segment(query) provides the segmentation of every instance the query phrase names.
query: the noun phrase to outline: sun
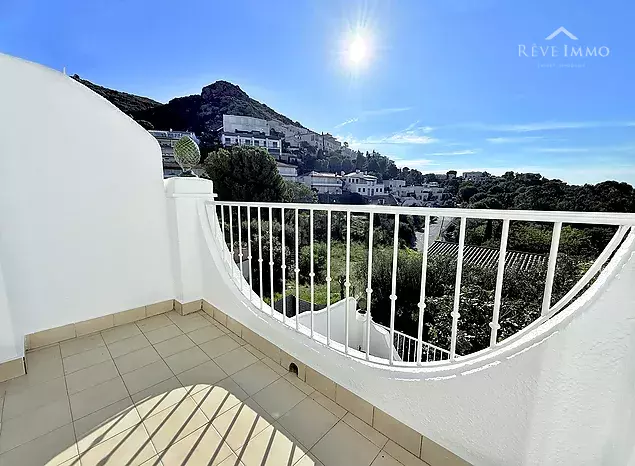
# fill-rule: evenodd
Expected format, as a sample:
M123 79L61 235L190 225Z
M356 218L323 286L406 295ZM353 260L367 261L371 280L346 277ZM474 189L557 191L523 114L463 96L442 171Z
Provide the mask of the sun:
M345 48L344 52L345 60L348 66L354 69L359 69L368 65L372 57L372 46L369 33L361 30L349 35L345 42Z

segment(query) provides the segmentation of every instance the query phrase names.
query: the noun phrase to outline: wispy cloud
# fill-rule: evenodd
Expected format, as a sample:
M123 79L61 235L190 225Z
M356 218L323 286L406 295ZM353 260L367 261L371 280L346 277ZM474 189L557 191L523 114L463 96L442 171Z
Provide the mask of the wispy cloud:
M590 148L578 147L551 147L549 148L539 148L535 150L543 153L585 153L590 151Z
M438 152L426 154L426 155L435 156L451 156L470 155L478 153L481 150L477 149L468 149L464 150L461 150L445 152Z
M570 121L566 122L558 121L547 121L545 122L535 122L520 124L496 124L474 123L465 123L451 126L477 130L490 131L513 132L520 133L557 130L577 129L635 127L635 121Z
M334 129L338 129L349 124L356 122L360 119L357 118L352 118L350 119L345 121L335 126L334 125Z
M533 142L538 141L544 138L540 136L525 136L523 137L500 137L486 138L486 141L493 144L520 144L528 142Z
M396 165L401 168L403 167L414 168L419 168L432 166L439 165L431 159L409 159L395 158L394 160Z
M364 119L381 116L404 112L408 111L412 109L411 107L395 107L393 108L388 108L372 110L363 111L357 116L344 121L333 127L337 129L352 123L354 123Z

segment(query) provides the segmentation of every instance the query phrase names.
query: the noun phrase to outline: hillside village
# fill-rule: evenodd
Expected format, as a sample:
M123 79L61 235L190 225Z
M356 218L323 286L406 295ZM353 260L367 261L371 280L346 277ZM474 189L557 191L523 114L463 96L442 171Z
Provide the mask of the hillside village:
M337 202L345 199L349 202L388 205L450 207L454 206L453 193L448 190L445 181L457 178L457 172L452 170L443 175L435 175L436 180L414 183L399 178L398 172L394 178L383 177L369 170L356 169L357 159L362 153L348 147L346 142L342 143L329 133L319 133L277 120L267 120L248 116L222 114L222 126L217 129L219 144L223 146L243 145L263 148L276 159L279 172L285 181L302 183L311 189L321 202ZM164 161L164 177L176 176L180 170L174 159L172 149L174 143L183 135L187 135L198 141L197 136L192 132L148 130L160 142ZM303 163L308 154L323 154L342 158L341 170L325 170L307 169L307 164ZM461 177L466 180L478 181L488 175L482 172L465 172Z

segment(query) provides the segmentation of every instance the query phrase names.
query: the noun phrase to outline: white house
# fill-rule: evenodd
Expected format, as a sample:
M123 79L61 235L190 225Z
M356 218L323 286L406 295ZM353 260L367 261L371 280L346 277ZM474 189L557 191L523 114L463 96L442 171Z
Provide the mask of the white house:
M340 194L342 193L342 182L340 176L332 173L323 173L312 171L312 172L299 178L300 181L319 193Z
M245 132L258 132L266 134L270 134L270 125L268 121L263 119L246 116L232 115L223 115L223 132L234 132L238 131Z
M285 181L297 181L297 167L293 165L288 164L281 162L277 162L278 171Z
M221 140L224 146L237 145L242 145L260 147L267 149L274 156L282 154L282 142L280 139L257 132L247 132L237 131L235 132L223 132L221 135Z
M400 189L405 187L406 182L404 181L406 180L390 179L392 180L386 180L383 182L385 191L388 193L388 192L392 192L394 191L399 192Z
M380 183L377 183L377 176L369 175L358 170L355 172L350 173L343 176L345 190L365 196L369 196L384 195L384 185Z

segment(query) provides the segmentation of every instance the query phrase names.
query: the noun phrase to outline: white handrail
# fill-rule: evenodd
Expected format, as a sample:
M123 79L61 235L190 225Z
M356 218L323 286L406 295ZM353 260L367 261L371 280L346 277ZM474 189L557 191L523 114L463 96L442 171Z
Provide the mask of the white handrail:
M345 292L345 309L343 345L345 353L368 359L377 355L371 353L371 323L389 331L391 345L386 360L386 364L422 364L441 360L462 361L491 350L500 344L514 340L547 320L568 305L597 274L618 247L626 234L635 224L635 214L514 211L463 209L407 208L389 206L359 206L287 203L289 204L207 201L212 208L220 207L220 217L216 212L212 218L217 222L223 242L227 245L225 207L229 210L229 246L221 256L227 259L227 251L234 263L234 208L236 208L240 290L253 301L254 288L252 266L251 209L257 208L259 269L260 309L264 310L262 262L262 224L261 207L269 211L269 250L271 314L277 316L274 311L273 217L280 208L281 219L282 265L282 322L300 331L300 255L299 210L309 212L310 296L310 338L317 339L314 326L315 296L314 242L315 238L314 211L323 211L327 213L326 327L325 334L327 346L331 346L331 297L332 267L331 246L332 212L346 213ZM552 222L553 230L540 318L501 342L497 343L502 295L502 285L505 268L510 221ZM462 272L468 219L494 219L503 221L492 316L489 347L465 356L457 354L460 317ZM423 341L423 325L426 295L428 235L431 215L460 218L460 222L451 332L448 350ZM400 215L425 216L424 238L417 338L395 329ZM551 297L561 233L563 223L619 225L617 231L593 264L582 277L555 305L551 306ZM371 309L373 249L373 228L375 214L388 214L394 218L390 296L390 326L384 326L372 322ZM351 285L351 219L354 214L368 214L369 234L368 241L366 297L366 322L361 331L365 337L365 342L359 344L359 351L349 351L349 337L358 333L350 334L349 320L357 309L350 309ZM295 319L287 318L286 301L286 243L285 212L294 211L295 295ZM243 271L242 208L247 211L247 255L249 270ZM231 267L232 278L236 280L235 267ZM244 290L244 285L249 285L250 290Z

